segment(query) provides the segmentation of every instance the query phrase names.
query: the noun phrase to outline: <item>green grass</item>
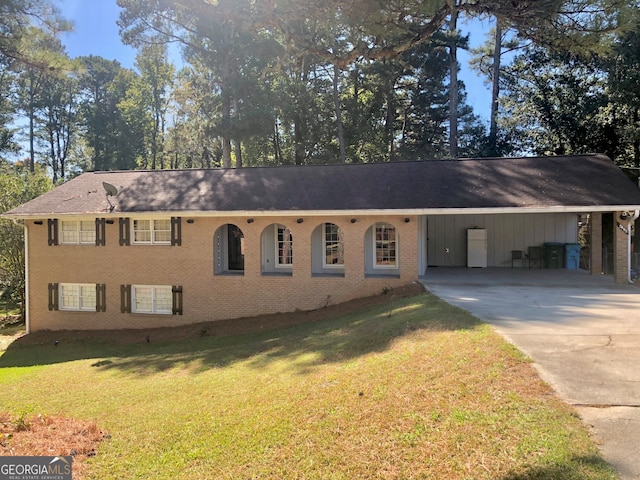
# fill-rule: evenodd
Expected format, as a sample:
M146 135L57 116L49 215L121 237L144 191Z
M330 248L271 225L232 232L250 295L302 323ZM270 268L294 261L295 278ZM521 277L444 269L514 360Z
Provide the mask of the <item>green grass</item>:
M617 475L604 463L577 416L538 379L527 359L475 318L427 293L338 318L254 334L223 337L200 337L180 342L116 344L95 340L62 341L56 348L52 342L28 346L15 342L0 358L0 387L4 408L11 412L29 411L92 420L112 436L100 444L97 456L89 460L88 477L98 479L376 479L615 479Z
M11 315L18 315L20 312L19 306L13 302L9 300L4 296L0 296L0 320L5 317ZM2 293L2 290L0 290L0 293Z

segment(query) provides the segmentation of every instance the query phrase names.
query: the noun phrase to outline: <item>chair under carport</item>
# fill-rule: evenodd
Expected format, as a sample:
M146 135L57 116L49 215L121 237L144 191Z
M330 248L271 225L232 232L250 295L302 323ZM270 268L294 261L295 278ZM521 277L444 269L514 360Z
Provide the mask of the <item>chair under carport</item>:
M511 253L511 265L512 269L514 267L514 263L519 261L521 267L525 267L527 264L527 259L528 261L527 254L522 250L512 250Z
M531 268L533 263L537 264L538 268L543 268L543 248L539 246L528 246L528 256L529 268Z

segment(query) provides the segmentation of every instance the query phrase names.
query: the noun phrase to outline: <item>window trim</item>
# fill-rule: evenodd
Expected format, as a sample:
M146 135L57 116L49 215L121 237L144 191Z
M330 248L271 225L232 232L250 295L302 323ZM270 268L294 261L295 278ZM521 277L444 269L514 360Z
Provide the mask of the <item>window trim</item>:
M97 311L96 307L98 303L98 298L96 284L84 283L59 283L57 288L58 292L58 310L63 311L93 312ZM78 307L73 307L65 306L64 297L65 299L64 291L66 287L73 287L77 288L77 299ZM90 288L93 292L93 303L88 306L83 305L82 298L83 300L82 289L85 288Z
M331 222L324 222L322 225L322 256L323 268L329 269L344 270L344 238L340 239L340 236L345 234L344 233L339 225ZM337 249L342 250L342 263L336 263L338 264L331 263L327 263L327 231L326 229L328 225L336 226L337 230L338 239L337 241L340 246L342 246Z
M175 298L172 285L145 285L135 284L137 285L130 285L131 313L144 314L170 315L174 314L175 307L174 304ZM136 301L137 296L135 290L139 288L151 288L151 310L141 309L137 308ZM157 307L156 289L162 289L168 291L170 302L168 309L164 310L159 310Z
M387 222L378 222L373 225L372 236L373 246L372 250L373 254L373 261L372 265L373 269L386 270L397 270L399 267L398 258L399 260L399 251L398 232L397 228L393 225ZM395 234L395 238L393 241L395 253L394 260L394 264L378 264L377 259L377 231L379 227L392 228Z

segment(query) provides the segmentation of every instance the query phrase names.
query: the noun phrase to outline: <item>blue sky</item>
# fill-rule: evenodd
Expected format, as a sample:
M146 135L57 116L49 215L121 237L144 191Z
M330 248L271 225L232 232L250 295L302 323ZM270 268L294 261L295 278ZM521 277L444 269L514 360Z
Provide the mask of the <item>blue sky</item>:
M91 54L100 56L110 60L116 59L125 67L133 68L136 52L133 48L123 45L120 39L117 23L120 10L115 0L59 0L58 4L61 10L63 17L74 22L74 31L64 35L63 42L67 48L67 52L72 58ZM490 90L476 74L468 68L468 54L463 51L459 51L459 59L462 69L460 77L465 83L468 96L467 101L482 118L487 118L490 106ZM470 31L471 46L475 46L484 42L485 32L489 30L491 26L489 22L485 20L459 25L463 31Z

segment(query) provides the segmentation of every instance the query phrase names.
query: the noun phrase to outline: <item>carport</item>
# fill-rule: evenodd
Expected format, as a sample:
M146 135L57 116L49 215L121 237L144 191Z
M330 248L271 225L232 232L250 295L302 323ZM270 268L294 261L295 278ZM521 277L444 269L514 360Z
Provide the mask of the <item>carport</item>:
M640 210L640 189L608 157L601 155L578 155L580 156L518 158L475 161L434 162L432 180L426 186L429 204L418 213L419 240L418 271L420 277L429 278L431 269L458 267L512 267L512 251L530 252L532 247L544 253L554 246L561 249L567 245L585 246L585 254L573 268L581 268L599 276L608 262L615 283L626 283L630 280L633 226ZM479 262L469 260L476 257L470 237L483 231L485 246ZM561 268L567 266L561 261L552 265L547 257L534 266ZM607 258L603 258L603 247L609 245ZM603 230L603 219L606 215L608 222ZM529 267L529 261L517 266Z

